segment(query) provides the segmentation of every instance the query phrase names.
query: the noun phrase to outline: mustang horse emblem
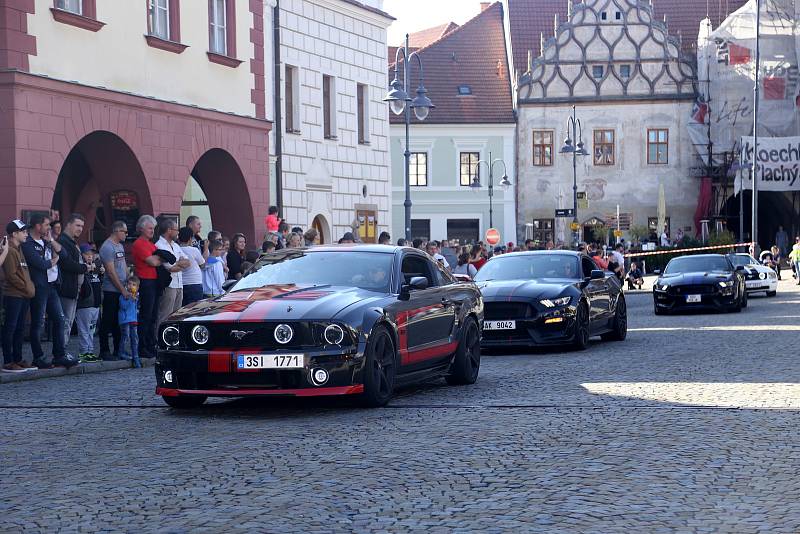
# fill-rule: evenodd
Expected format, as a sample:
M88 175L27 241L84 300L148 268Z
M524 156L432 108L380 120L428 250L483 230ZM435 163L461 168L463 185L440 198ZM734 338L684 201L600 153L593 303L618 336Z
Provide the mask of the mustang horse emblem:
M231 336L238 341L240 341L246 336L253 333L253 331L233 330L230 333Z

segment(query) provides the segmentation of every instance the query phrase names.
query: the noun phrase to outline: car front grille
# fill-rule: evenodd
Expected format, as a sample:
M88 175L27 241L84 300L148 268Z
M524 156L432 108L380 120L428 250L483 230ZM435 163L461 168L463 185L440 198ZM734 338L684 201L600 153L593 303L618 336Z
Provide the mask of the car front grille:
M672 293L680 295L713 294L717 291L717 286L712 284L694 284L692 285L684 285L671 288Z
M509 320L528 318L534 315L530 304L523 302L484 302L484 320Z

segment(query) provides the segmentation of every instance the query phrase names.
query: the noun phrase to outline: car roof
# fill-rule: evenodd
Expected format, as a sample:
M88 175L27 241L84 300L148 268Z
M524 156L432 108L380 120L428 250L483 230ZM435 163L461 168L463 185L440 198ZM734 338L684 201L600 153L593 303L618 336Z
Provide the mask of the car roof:
M719 258L725 258L726 256L727 255L719 254L689 254L680 256L672 259L677 259L689 257L702 258L712 258L710 257Z
M499 258L509 256L527 256L550 255L567 255L575 257L580 257L587 256L580 252L568 250L537 250L535 251L522 251L507 253L501 255L495 256Z
M400 247L391 245L363 244L332 244L328 245L321 245L308 247L292 248L284 248L271 254L287 254L298 251L311 252L368 252L393 254L400 250L410 248L408 247Z

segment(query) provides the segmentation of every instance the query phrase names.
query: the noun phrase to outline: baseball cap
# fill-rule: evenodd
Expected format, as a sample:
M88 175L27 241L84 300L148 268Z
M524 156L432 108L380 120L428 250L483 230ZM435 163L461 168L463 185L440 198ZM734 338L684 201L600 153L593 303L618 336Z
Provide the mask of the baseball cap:
M88 243L84 243L80 245L80 252L83 253L90 251L95 251L95 247L92 244Z
M7 224L6 229L6 233L9 234L25 230L29 227L27 225L18 219L15 219Z

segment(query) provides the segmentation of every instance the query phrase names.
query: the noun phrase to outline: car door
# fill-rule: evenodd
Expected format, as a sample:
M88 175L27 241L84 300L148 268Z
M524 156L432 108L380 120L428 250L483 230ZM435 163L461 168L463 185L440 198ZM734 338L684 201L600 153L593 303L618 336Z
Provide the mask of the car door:
M607 280L605 278L594 280L591 279L591 271L601 269L588 257L585 256L581 258L585 283L584 292L589 302L590 331L597 330L607 314L609 309Z
M402 283L408 284L412 278L422 276L428 280L428 288L421 290L411 290L408 295L408 300L398 302L397 322L401 363L408 371L434 365L444 357L448 357L451 351L447 352L450 334L447 325L454 313L445 298L434 269L433 260L420 253L405 252L401 264Z

